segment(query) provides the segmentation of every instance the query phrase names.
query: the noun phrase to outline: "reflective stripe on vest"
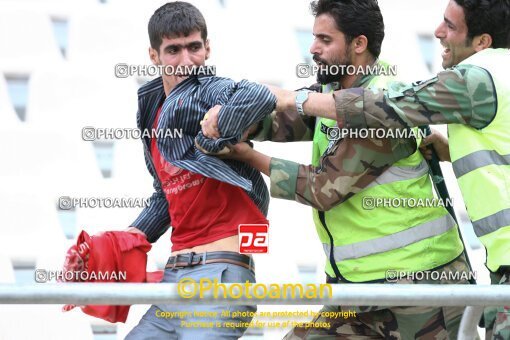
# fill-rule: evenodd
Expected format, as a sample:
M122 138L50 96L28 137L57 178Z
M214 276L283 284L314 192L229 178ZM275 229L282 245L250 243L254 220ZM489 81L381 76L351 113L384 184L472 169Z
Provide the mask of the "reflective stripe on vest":
M355 259L404 247L428 238L440 235L455 227L455 220L448 214L435 220L424 223L391 235L386 236L379 238L347 245L334 247L334 257L336 262L338 262L350 259ZM330 255L330 244L322 244L328 259Z
M472 222L476 235L479 237L486 235L498 230L500 228L510 225L510 209L506 209L498 212L494 214L473 222Z
M490 165L510 165L510 155L501 155L494 151L484 150L480 150L465 156L453 162L452 165L455 174L457 178L459 178L464 175L474 170Z
M404 271L419 271L434 268L451 261L462 252L463 246L458 236L457 225L444 207L427 207L412 209L401 207L385 207L369 212L363 207L363 202L366 197L401 197L423 199L434 198L433 189L428 172L430 168L417 149L414 154L393 164L373 181L353 196L325 212L314 211L315 226L328 260L326 264L326 273L331 276L339 275L343 279L353 282L362 282L383 279L387 270L398 268ZM322 128L324 126L331 128L337 127L337 121L320 118L316 122L313 146L313 166L320 166L320 156L328 153L333 145ZM367 86L385 87L382 80L376 82L374 78ZM347 156L343 166L348 169L353 166ZM323 92L329 92L329 87L323 87ZM354 152L366 152L358 149Z
M474 54L459 64L472 65L485 69L489 73L495 89L497 104L495 115L488 125L480 129L461 124L448 124L449 145L453 169L458 181L467 210L475 232L486 249L486 266L490 271L495 272L502 266L510 266L510 136L508 132L510 128L510 87L508 81L510 77L510 71L507 66L510 62L510 51L506 49L495 49L489 48ZM486 99L477 97L476 92L479 87L492 85L474 81L471 85L467 84L473 103L482 102Z
M423 176L428 173L429 169L427 162L424 159L418 166L414 167L392 166L384 172L365 188L375 187L376 186L415 178L419 178Z

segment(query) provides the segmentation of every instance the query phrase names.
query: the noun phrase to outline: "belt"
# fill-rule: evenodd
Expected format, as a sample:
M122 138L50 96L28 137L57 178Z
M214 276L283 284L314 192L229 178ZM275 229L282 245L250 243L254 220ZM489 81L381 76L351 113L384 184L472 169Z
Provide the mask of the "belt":
M165 269L178 269L213 263L226 263L241 266L252 271L256 270L252 257L234 252L222 251L217 251L213 252L197 253L192 252L169 257Z

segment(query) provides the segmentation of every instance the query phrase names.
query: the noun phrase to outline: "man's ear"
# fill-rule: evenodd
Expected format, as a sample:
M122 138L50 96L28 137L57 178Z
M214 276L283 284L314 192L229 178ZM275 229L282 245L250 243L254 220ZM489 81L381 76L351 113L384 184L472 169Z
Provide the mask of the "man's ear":
M208 38L207 40L206 40L204 45L206 50L206 54L205 59L207 60L209 58L210 54L210 43Z
M479 52L492 46L492 38L489 34L485 33L480 35L473 38L473 47L476 52Z
M353 39L351 43L351 48L356 54L360 54L364 53L367 49L368 44L368 40L366 36L362 35L360 35Z
M158 51L151 47L149 47L149 56L151 60L151 61L154 65L158 65L159 63L159 56Z

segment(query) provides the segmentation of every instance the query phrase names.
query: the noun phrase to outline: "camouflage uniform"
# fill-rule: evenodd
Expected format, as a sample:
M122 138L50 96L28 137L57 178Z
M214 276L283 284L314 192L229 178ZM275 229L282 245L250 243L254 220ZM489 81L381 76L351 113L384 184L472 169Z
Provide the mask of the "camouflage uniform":
M479 67L466 64L441 72L435 77L427 81L413 84L393 83L387 90L355 88L338 91L334 94L337 110L337 120L346 127L355 129L368 127L373 128L383 127L392 128L410 127L425 124L459 124L468 125L477 129L482 129L490 124L495 117L497 110L497 100L496 93L491 75L485 70ZM490 307L485 309L481 325L486 327L486 339L510 339L510 309L506 307ZM510 274L491 273L491 284L510 284Z
M510 306L502 306L500 307L489 307L485 308L483 317L481 323L481 327L486 327L486 339L501 340L510 339ZM491 284L510 284L510 271L503 274L491 273Z
M416 149L416 141L412 139L352 139L344 138L336 141L321 158L318 167L300 164L286 160L272 158L270 165L270 190L273 197L297 201L322 211L326 211L343 202L362 190L396 162L413 154ZM287 334L286 339L358 339L362 338L369 339L455 339L464 307L433 308L429 307L351 307L325 306L322 311L352 310L360 313L355 317L338 320L326 320L319 315L315 321L332 323L330 328L316 328L296 327ZM313 139L315 118L307 116L303 117L291 112L275 112L263 121L254 140L269 140L277 142L308 141ZM461 255L451 263L435 270L439 271L465 273L464 278L468 277L469 269L465 257ZM457 281L437 282L398 282L402 283L426 283L445 284L459 283L469 284L467 279ZM372 76L365 76L356 81L355 86L363 86L369 83Z
M482 68L470 65L459 65L453 69L449 69L440 73L435 77L427 81L417 82L410 85L398 82L390 83L387 90L373 89L353 88L337 91L333 94L335 99L337 111L337 120L346 127L355 129L368 127L373 128L385 127L392 128L406 128L429 124L464 124L479 129L486 127L494 118L497 106L495 90L490 74Z
M348 340L359 339L387 339L396 340L419 339L427 340L456 339L463 310L463 307L445 307L441 308L431 307L389 307L382 309L370 306L371 312L357 312L355 316L347 318L327 318L320 315L320 311L314 321L331 325L325 328L297 327L292 330L285 336L284 340L311 339L344 339ZM456 273L463 272L467 275L469 268L465 258L462 256L453 262L435 271L442 273ZM423 280L419 281L401 280L395 284L467 284L466 276L459 276L459 281L441 281ZM357 308L346 306L324 306L321 312L363 310L364 306Z
M417 148L415 139L372 139L368 138L350 139L337 139L327 152L321 157L319 167L299 164L291 161L275 158L271 158L270 169L270 191L272 197L297 201L323 211L341 203L353 195L362 190L396 162L413 154ZM276 142L313 141L315 117L302 117L295 113L281 112L274 112L265 119L253 139L260 141L268 140ZM358 80L354 85L361 86L369 82L373 76L365 76ZM321 86L314 86L310 88L318 90Z

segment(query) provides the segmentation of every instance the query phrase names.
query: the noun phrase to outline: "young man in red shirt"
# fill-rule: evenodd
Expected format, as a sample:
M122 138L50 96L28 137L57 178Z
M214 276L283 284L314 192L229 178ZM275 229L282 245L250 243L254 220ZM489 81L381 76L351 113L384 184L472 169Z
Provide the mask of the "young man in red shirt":
M275 106L276 100L266 87L245 81L237 82L223 78L165 74L145 85L139 90L139 108L137 120L139 129L182 129L184 137L180 138L143 138L147 166L153 177L155 191L148 206L127 231L144 234L150 242L155 242L172 225L172 251L166 267L163 282L177 283L184 278L190 278L198 282L203 278L225 282L255 282L254 265L251 256L239 254L238 226L245 223L256 224L268 224L266 219L269 195L261 174L253 168L241 162L228 160L222 161L197 151L194 145L194 138L201 133L200 122L205 112L215 105L223 103L228 117L223 123L222 130L238 131L240 125L248 127L253 121L242 119L243 113L262 117L271 113ZM204 65L209 56L210 50L205 20L197 8L186 2L174 2L166 4L157 10L151 18L148 26L151 45L149 51L151 60L156 65L177 67L188 67ZM251 318L241 318L221 317L221 312L226 309L241 311L256 311L256 306L179 306L162 304L151 306L138 325L128 334L127 339L169 338L174 339L238 339L247 328L230 328L222 326L209 328L181 327L181 321L192 322L249 322ZM187 312L192 311L217 312L217 317L207 319L191 316L184 319L157 317L163 312ZM212 151L223 143L238 141L242 136L235 136L211 146Z

